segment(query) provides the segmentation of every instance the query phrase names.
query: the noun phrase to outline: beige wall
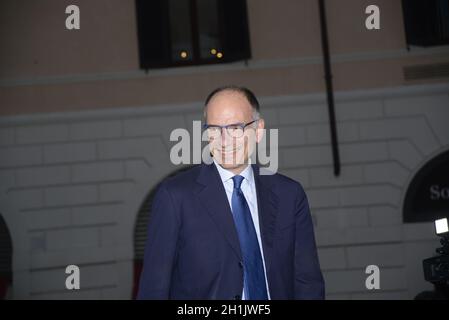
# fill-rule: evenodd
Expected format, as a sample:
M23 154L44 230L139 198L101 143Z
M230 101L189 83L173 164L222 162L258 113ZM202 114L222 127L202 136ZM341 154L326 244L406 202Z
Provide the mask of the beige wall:
M248 64L238 63L229 65L193 67L153 71L148 75L138 70L138 57L134 1L112 0L40 0L36 1L14 0L3 0L0 5L0 115L161 104L169 104L202 101L207 93L216 86L228 83L235 83L250 86L259 96L288 95L325 91L317 1L311 0L248 0L250 31L253 57ZM403 66L449 60L448 50L406 50L401 5L400 0L356 0L334 1L330 0L327 9L330 44L333 62L334 85L336 90L349 90L408 85L403 76ZM381 8L381 30L369 31L364 28L365 6L375 4ZM65 30L65 6L76 3L81 9L81 31Z
M2 77L30 77L110 72L134 70L138 67L138 60L134 1L110 0L78 0L74 1L64 0L39 0L35 1L19 0L8 0L0 2L0 21L1 57L0 68ZM81 26L80 30L66 30L65 25L65 20L67 16L64 9L71 4L77 4L80 9Z

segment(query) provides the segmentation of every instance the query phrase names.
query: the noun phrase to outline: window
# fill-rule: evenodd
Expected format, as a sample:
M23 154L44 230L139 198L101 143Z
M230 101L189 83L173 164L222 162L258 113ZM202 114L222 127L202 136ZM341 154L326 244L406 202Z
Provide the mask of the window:
M408 45L425 46L432 46L449 44L449 0L403 0L402 3L404 16L406 36Z
M250 51L246 1L241 0L136 0L137 19L140 61L140 67L144 69L220 63L249 59L251 55Z

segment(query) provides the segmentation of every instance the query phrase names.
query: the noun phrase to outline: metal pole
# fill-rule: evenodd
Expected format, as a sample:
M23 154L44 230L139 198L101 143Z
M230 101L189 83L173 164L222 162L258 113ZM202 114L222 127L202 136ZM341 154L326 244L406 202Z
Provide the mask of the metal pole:
M324 64L325 77L327 96L328 107L330 127L331 139L332 152L333 156L334 174L335 176L339 176L340 172L340 161L338 143L335 114L334 100L332 80L331 66L330 59L328 38L326 17L325 6L325 0L319 0L319 9L320 19L321 35Z

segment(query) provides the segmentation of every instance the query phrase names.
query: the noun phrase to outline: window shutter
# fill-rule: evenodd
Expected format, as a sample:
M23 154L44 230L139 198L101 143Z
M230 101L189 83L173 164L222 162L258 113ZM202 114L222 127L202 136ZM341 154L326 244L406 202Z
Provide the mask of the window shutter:
M158 190L159 184L156 185L150 192L144 200L141 206L137 215L134 234L134 248L135 260L142 261L144 257L145 246L147 238L148 226L149 219L151 219L151 210L154 198ZM179 173L183 172L193 167L194 166L184 166L168 175L164 180L167 178L172 177Z
M430 46L448 44L449 42L449 0L428 0L424 1L420 0L403 0L402 2L406 35L407 43L409 45L424 46Z
M144 255L145 245L147 237L147 232L149 217L151 210L152 203L155 193L154 189L150 195L146 198L141 207L138 213L136 221L134 236L134 254L135 260L143 261Z
M250 44L247 9L247 5L245 0L221 0L219 4L219 8L222 30L223 48L224 60L228 61L245 60L251 58Z
M140 68L147 69L155 67L162 67L170 65L170 37L169 20L168 1L164 0L136 0L136 12L138 36L139 50Z

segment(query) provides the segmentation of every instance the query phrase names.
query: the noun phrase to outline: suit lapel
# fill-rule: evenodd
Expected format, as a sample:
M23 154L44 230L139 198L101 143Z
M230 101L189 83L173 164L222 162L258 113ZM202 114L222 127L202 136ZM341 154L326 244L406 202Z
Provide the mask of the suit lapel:
M238 236L234 223L230 206L221 180L218 172L214 164L209 165L203 165L197 179L197 182L204 186L199 190L198 195L200 201L219 229L230 245L240 261L242 260Z
M261 175L258 165L253 165L253 170L255 179L257 196L259 220L260 222L261 237L264 250L264 255L267 272L268 278L271 267L272 258L271 254L273 247L274 234L275 234L276 219L278 208L278 202L279 200L272 190L268 177Z

